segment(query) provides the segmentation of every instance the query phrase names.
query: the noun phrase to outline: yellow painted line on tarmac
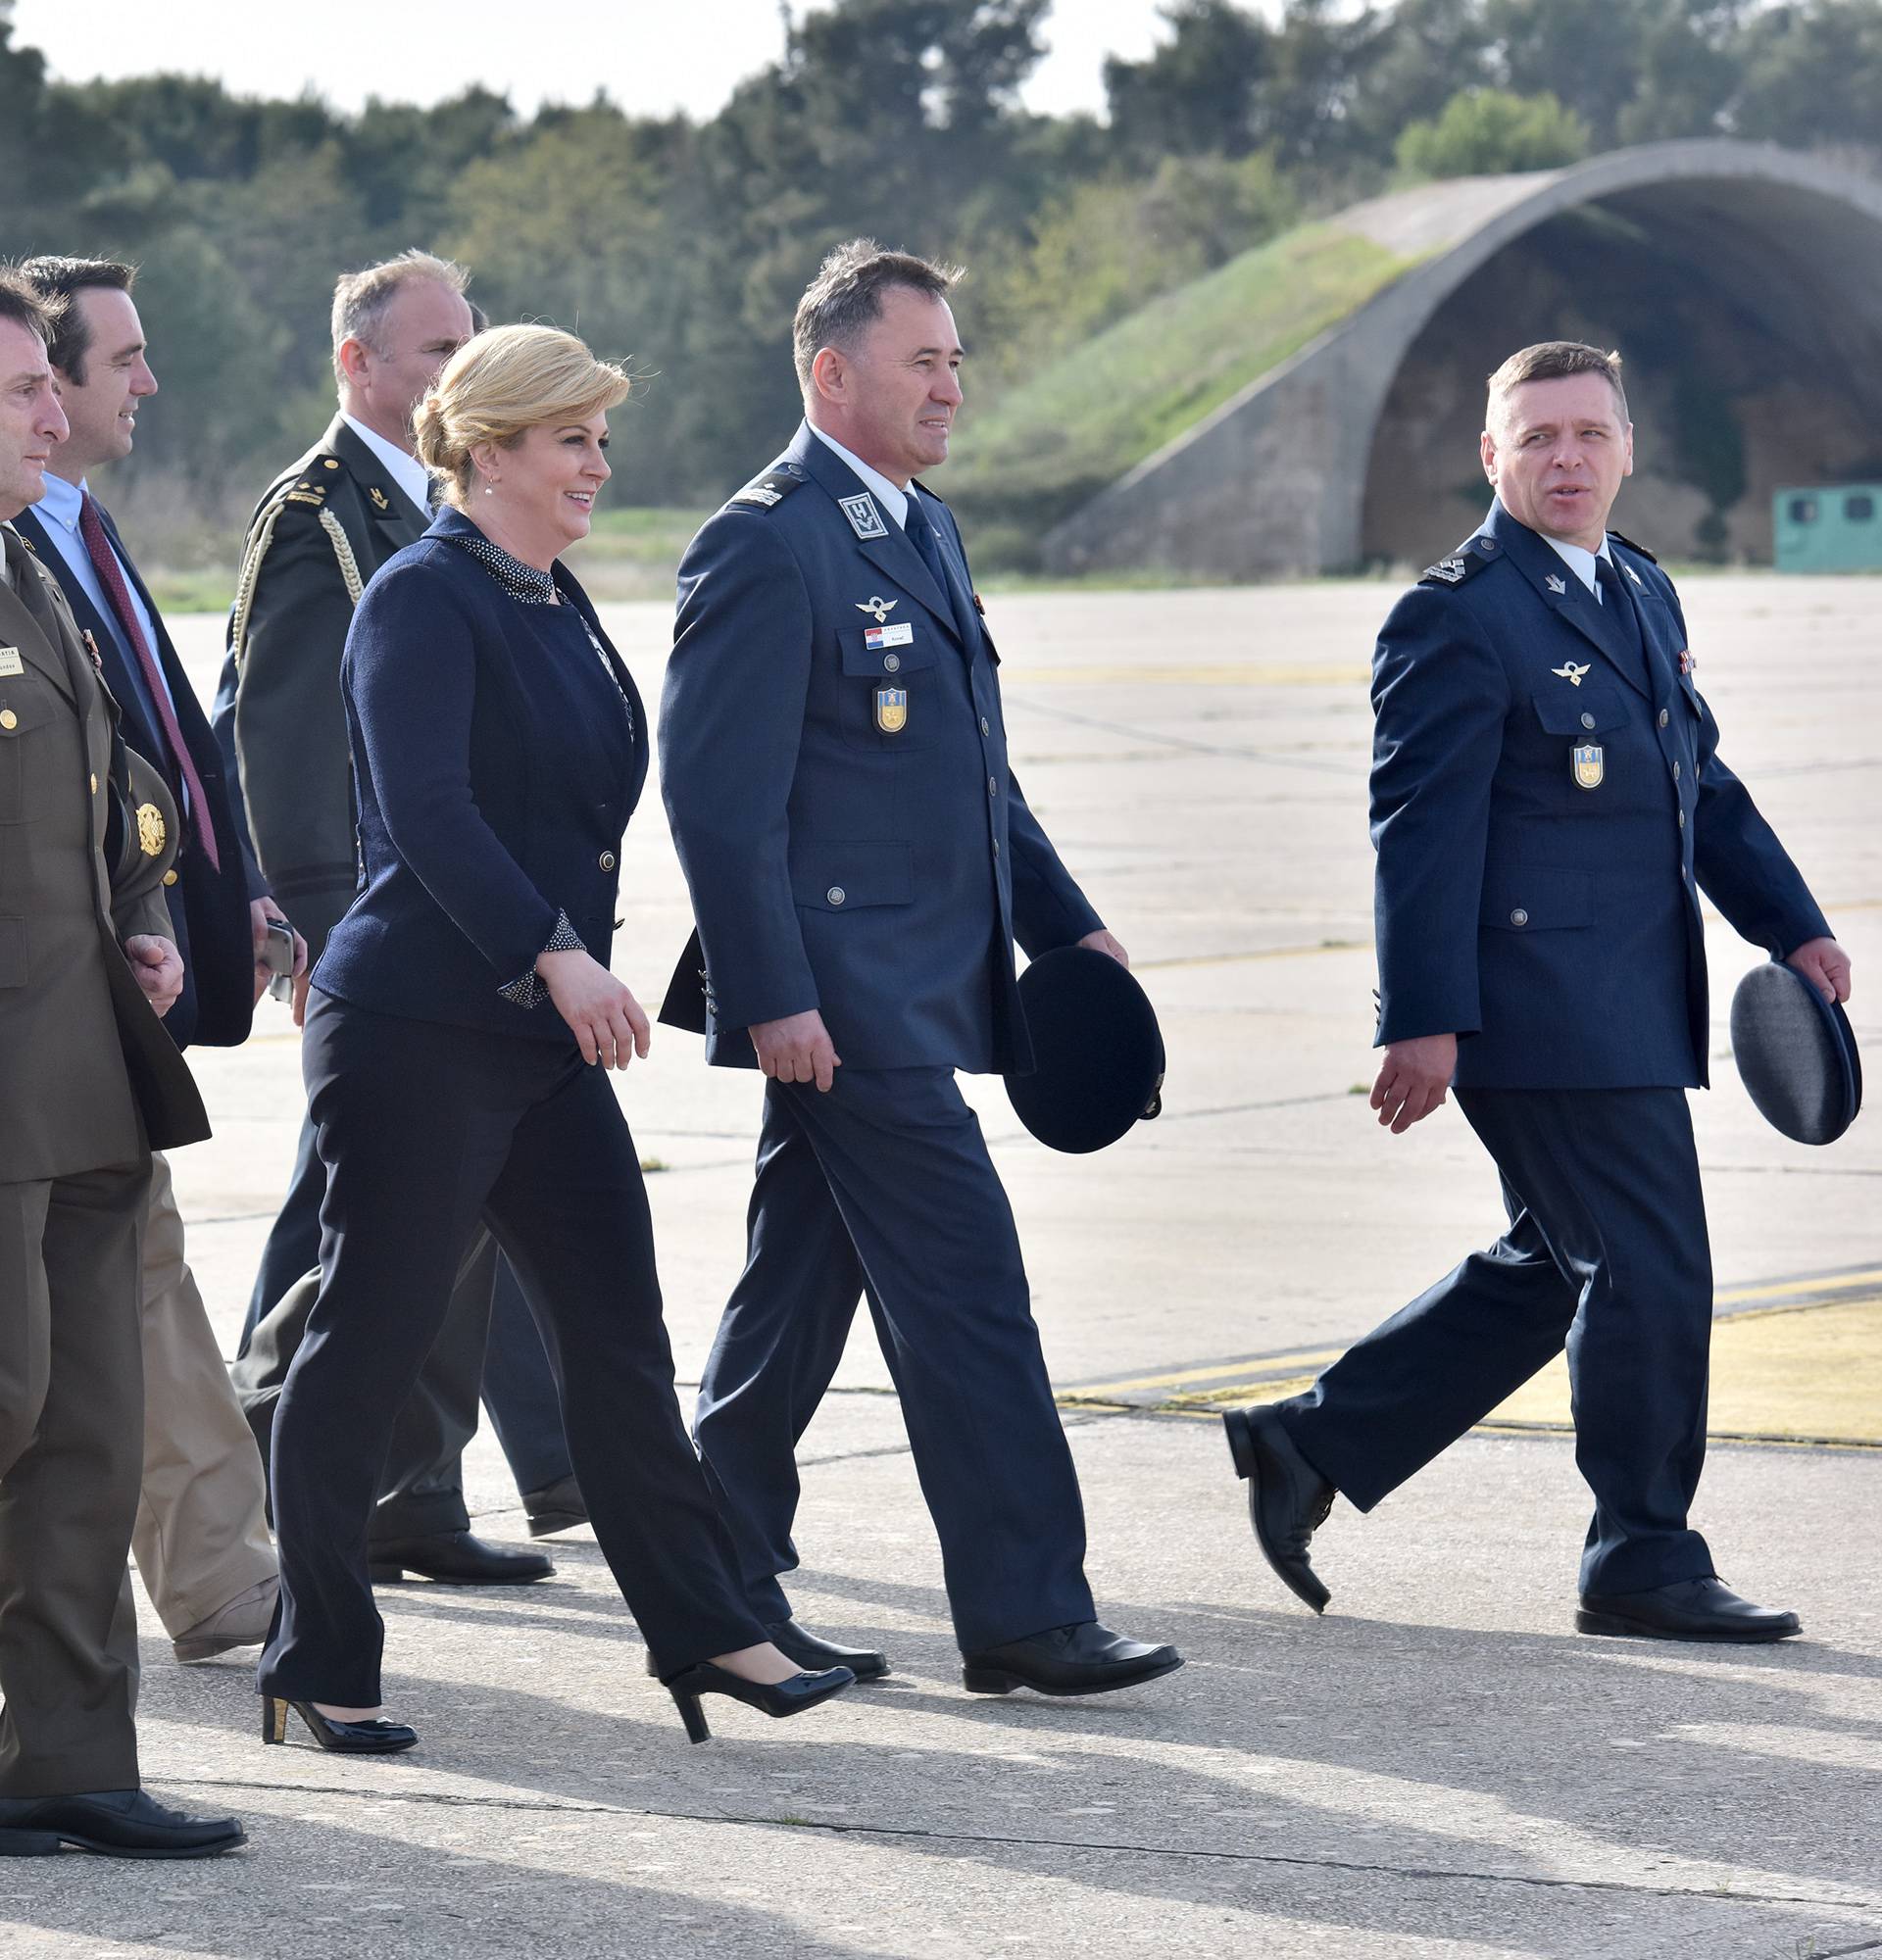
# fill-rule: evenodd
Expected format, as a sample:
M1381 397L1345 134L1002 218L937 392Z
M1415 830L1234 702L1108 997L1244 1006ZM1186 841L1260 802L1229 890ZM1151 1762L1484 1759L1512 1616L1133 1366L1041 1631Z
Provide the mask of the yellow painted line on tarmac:
M1882 1449L1882 1292L1852 1298L1788 1304L1722 1315L1713 1325L1708 1435L1722 1440ZM1059 1397L1062 1406L1088 1409L1100 1407L1197 1418L1215 1416L1224 1408L1282 1399L1311 1387L1316 1369L1343 1349L1275 1356L1248 1364L1237 1377L1229 1363L1069 1390ZM1566 1359L1559 1357L1486 1418L1480 1427L1498 1433L1572 1433ZM1785 1287L1743 1289L1718 1296L1720 1301L1882 1280L1880 1272L1826 1276Z
M1807 1296L1827 1292L1842 1292L1867 1287L1882 1287L1882 1267L1820 1275L1813 1278L1726 1291L1715 1294L1715 1306L1758 1300L1775 1301L1796 1299L1805 1304L1818 1303L1806 1299Z
M1323 1365L1337 1359L1345 1348L1337 1347L1238 1362L1221 1362L1103 1384L1078 1386L1063 1393L1061 1400L1107 1402L1126 1395L1140 1395L1148 1391L1202 1382L1221 1382L1231 1378L1242 1385L1259 1381L1265 1386L1269 1377L1299 1372L1300 1368Z
M1175 665L1118 662L1058 665L1028 665L1017 677L1026 685L1142 685L1316 687L1344 688L1370 682L1370 668L1363 665L1320 666L1303 664L1236 663Z

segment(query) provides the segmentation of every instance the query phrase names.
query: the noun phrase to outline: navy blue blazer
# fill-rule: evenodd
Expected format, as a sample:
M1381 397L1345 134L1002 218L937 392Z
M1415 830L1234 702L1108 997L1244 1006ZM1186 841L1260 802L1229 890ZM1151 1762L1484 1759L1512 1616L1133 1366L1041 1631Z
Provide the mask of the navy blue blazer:
M218 845L220 868L211 865L190 824L174 867L176 882L166 894L184 971L183 990L164 1020L176 1045L238 1046L247 1039L252 1026L254 960L250 901L266 892L249 858L245 822L238 822L224 780L223 753L178 659L167 627L108 512L99 507L104 528L156 630L155 656L169 687L180 734L199 777ZM170 780L167 747L145 705L141 675L134 682L118 637L75 580L60 579L77 623L95 643L105 683L121 709L121 730L129 747ZM42 520L28 508L14 523L31 541L42 563L58 577L65 564Z
M1648 554L1610 533L1622 595L1641 628L1646 667L1611 604L1601 604L1544 539L1496 505L1481 530L1434 567L1392 610L1374 653L1371 832L1377 854L1375 914L1380 982L1379 1044L1449 1031L1461 1035L1456 1080L1463 1088L1692 1087L1707 1083L1708 999L1700 890L1744 937L1780 956L1830 930L1799 871L1717 751L1718 726L1693 681L1686 625L1673 584Z
M846 1066L873 1069L938 1065L981 1072L1031 1068L1031 1050L1015 981L1014 939L1032 956L1076 941L1102 924L1032 815L1009 766L994 644L983 626L957 526L943 504L923 490L952 590L941 589L914 545L842 460L802 426L783 457L702 527L680 563L677 622L661 710L662 788L698 925L662 1018L706 1030L710 1062L754 1065L748 1026L817 1008Z
M509 595L480 561L449 539L481 534L450 508L371 578L352 619L341 666L358 808L359 894L329 937L313 978L322 991L375 1011L572 1045L574 1038L547 1000L523 1008L500 991L527 977L565 913L594 957L606 965L613 934L619 842L644 781L648 757L644 710L633 682L575 579L559 564L553 572L563 605L525 604ZM602 643L619 691L591 646L583 620Z

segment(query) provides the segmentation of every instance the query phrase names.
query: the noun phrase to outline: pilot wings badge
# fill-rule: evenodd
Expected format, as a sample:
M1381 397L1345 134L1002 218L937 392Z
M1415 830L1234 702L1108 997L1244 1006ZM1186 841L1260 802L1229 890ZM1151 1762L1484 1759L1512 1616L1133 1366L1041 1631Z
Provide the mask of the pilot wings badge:
M900 604L898 600L885 600L878 596L872 596L867 602L856 602L856 609L871 614L878 625L884 623L888 613Z
M1586 663L1579 664L1570 661L1563 666L1551 669L1552 673L1567 680L1578 689L1583 678L1590 670L1590 665Z

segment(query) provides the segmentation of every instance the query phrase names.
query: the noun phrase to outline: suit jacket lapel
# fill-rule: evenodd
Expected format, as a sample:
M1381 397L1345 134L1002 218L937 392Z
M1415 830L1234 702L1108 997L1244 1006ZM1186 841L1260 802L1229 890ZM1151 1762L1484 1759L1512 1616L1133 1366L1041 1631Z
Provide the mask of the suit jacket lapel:
M165 745L154 728L149 727L140 690L127 672L120 672L126 664L116 631L100 614L76 579L61 578L61 589L78 626L92 637L109 689L119 706L122 720L128 723L130 744L145 756L165 754ZM61 556L35 512L24 513L19 527L32 538L44 563L64 568ZM124 550L109 515L99 507L107 533L154 623L158 621L156 610ZM161 638L158 659L164 659Z
M857 538L858 548L892 580L916 599L959 646L962 638L951 599L936 581L905 532L881 507L848 466L804 424L789 453L813 480L836 501L867 495L885 530L882 536Z
M1625 634L1603 604L1545 539L1509 515L1500 503L1494 508L1488 528L1557 617L1579 633L1636 693L1648 694Z
M423 536L431 520L410 498L341 416L336 416L323 442L342 461L371 504L372 490L377 487L387 500L384 509L373 506L374 520L383 527L392 547L387 556Z

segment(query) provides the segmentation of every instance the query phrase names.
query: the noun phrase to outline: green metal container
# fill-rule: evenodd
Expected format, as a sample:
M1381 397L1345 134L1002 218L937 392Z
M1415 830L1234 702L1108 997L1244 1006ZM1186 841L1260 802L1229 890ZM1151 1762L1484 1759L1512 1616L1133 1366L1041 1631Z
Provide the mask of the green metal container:
M1882 570L1882 483L1853 484L1780 489L1773 499L1774 565L1779 571L1824 573Z

